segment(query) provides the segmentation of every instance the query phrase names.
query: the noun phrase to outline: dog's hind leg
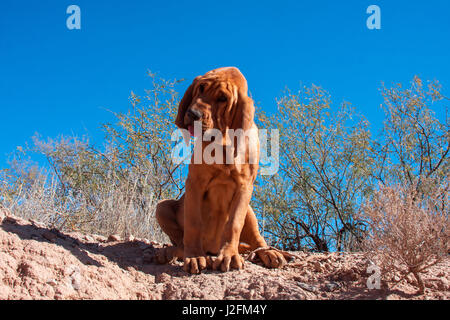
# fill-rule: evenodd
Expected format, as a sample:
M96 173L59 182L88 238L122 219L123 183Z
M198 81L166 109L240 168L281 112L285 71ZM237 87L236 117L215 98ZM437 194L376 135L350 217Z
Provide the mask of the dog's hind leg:
M168 236L173 245L174 246L168 246L158 251L156 259L159 263L166 263L176 259L183 259L183 227L181 223L182 213L184 201L184 196L178 200L163 200L158 203L155 214L158 222L161 228Z

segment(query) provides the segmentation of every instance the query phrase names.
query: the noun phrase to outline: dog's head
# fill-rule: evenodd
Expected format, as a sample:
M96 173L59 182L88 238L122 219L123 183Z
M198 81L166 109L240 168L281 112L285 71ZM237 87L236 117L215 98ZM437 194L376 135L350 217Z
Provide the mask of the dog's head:
M200 121L202 125L202 132L214 128L219 130L223 133L228 129L240 129L247 130L252 127L254 115L254 107L252 99L248 96L247 92L248 88L246 79L238 69L234 67L226 67L209 71L205 75L196 77L193 82L186 91L179 105L177 117L175 122L178 127L182 129L187 129L193 136L193 127L195 121Z

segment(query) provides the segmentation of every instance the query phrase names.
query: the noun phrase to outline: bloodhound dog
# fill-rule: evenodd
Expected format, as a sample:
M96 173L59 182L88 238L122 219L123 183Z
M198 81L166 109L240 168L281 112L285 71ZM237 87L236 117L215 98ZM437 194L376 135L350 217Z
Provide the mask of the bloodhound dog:
M197 274L207 267L225 272L231 269L243 269L244 260L240 253L254 250L266 267L275 268L285 265L287 256L282 252L267 246L266 242L259 232L256 215L249 205L258 168L259 156L259 144L257 128L254 122L254 107L252 99L247 94L247 81L239 70L233 66L209 71L205 75L196 77L185 93L179 104L175 125L194 136L194 122L198 124L202 135L211 129L217 130L224 136L207 141L198 140L202 152L211 144L220 145L219 151L231 148L233 152L233 159L237 159L237 152L243 152L239 162L227 161L223 163L197 163L191 159L184 195L179 200L164 200L159 203L156 210L156 217L162 229L169 237L173 245L163 249L157 256L158 262L163 263L176 259L184 260L184 271ZM227 140L228 131L242 129L245 134L239 138L234 137ZM251 149L256 152L251 160ZM232 145L237 141L237 146Z

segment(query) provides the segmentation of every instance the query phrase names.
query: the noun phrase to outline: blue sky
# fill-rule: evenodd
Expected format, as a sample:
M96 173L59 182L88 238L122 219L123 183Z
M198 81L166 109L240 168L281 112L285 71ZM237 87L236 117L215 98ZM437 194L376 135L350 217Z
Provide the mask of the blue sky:
M0 4L0 168L5 166L7 154L26 142L37 132L44 136L89 134L98 143L104 137L99 127L101 123L113 120L111 114L104 110L125 111L129 108L128 97L131 90L139 94L151 86L145 71L150 69L165 78L184 78L188 80L179 87L182 92L195 76L220 66L238 66L248 80L251 93L260 108L270 112L275 110L275 98L280 97L286 85L294 90L301 84L318 84L330 92L335 102L350 101L377 129L382 123L381 98L378 90L381 83L408 82L416 74L425 79L437 79L444 85L444 92L449 96L450 68L449 58L450 44L450 2L446 0L410 1L399 0L341 1L327 0L305 1L194 1L124 1L74 0L36 1L2 0ZM81 30L68 30L66 26L66 7L76 3L81 9ZM381 9L381 30L369 30L366 26L366 7L376 3Z

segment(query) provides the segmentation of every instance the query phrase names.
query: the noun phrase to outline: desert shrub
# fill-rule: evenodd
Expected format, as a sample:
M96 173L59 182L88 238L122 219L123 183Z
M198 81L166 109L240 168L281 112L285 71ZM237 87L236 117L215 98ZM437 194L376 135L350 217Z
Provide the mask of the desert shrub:
M441 261L447 254L449 242L449 226L448 213L449 207L448 196L449 186L448 180L434 183L434 189L425 194L418 192L416 186L382 186L375 193L372 199L365 204L363 218L369 227L368 235L365 241L364 247L370 259L380 267L387 279L395 275L400 275L401 279L405 278L408 274L413 274L417 281L420 293L424 293L424 285L420 274Z
M57 202L58 183L57 178L53 175L47 175L44 170L39 168L28 161L20 161L16 159L11 162L9 170L4 170L0 176L0 205L11 210L16 215L28 219L34 219L52 226L58 225L58 220L64 206Z
M442 89L438 81L424 81L415 76L408 88L399 83L387 88L384 84L380 91L383 98L381 106L385 116L382 130L377 138L372 138L368 122L356 114L349 104L343 103L337 108L331 106L331 97L326 91L316 86L306 87L295 93L287 92L278 102L277 114L268 116L259 112L261 127L280 129L280 170L276 176L258 178L253 205L261 216L265 233L272 241L287 249L302 249L322 251L335 250L358 250L368 225L356 216L365 202L379 186L400 185L416 188L416 192L424 197L437 187L435 181L442 181L449 170L450 134L447 112L434 113L442 107L439 103L448 100L442 93Z
M441 85L436 81L423 81L418 77L414 77L409 87L404 87L400 84L396 84L389 88L382 87L383 104L381 106L385 115L384 125L379 139L373 142L374 155L377 165L373 173L380 186L375 195L364 207L362 219L366 218L368 223L368 238L366 242L366 249L383 267L386 274L398 272L404 276L412 273L418 281L419 291L425 290L419 274L437 262L447 253L448 237L448 182L450 142L450 127L444 102L448 100L442 93ZM435 109L444 111L436 114Z
M157 200L153 198L153 194L141 194L136 191L135 185L126 183L116 183L111 179L110 184L97 189L95 194L88 194L83 191L73 191L73 195L66 195L67 187L63 188L57 176L51 172L46 172L42 169L33 179L26 183L24 179L17 179L12 186L17 188L11 200L2 202L16 215L28 219L33 219L41 222L50 227L68 231L81 231L106 235L115 234L128 235L132 234L139 237L144 237L159 241L165 240L154 218L154 212ZM144 207L138 204L146 202Z
M371 178L374 162L371 156L371 137L367 121L362 117L357 115L354 109L346 102L337 107L331 106L331 97L324 89L314 86L303 88L296 93L289 92L277 101L278 109L276 114L269 117L259 112L261 127L278 129L280 138L279 147L280 153L279 157L280 163L279 172L273 177L261 177L258 182L253 203L258 212L262 213L265 233L285 249L296 250L304 249L318 251L341 250L350 250L356 246L361 239L364 226L354 219L354 214L358 211L363 198L371 191L372 183Z
M424 81L416 76L411 82L409 87L404 88L403 84L396 84L389 88L382 86L381 91L383 99L382 108L385 115L384 124L381 136L374 144L374 148L378 164L375 173L377 180L383 184L398 184L411 186L413 185L419 190L426 193L433 181L439 181L449 172L450 132L449 120L445 103L448 99L443 95L441 86L438 81Z
M122 234L131 234L158 240L164 238L154 216L156 204L161 198L178 198L184 190L184 174L180 165L171 161L171 128L175 129L173 123L177 107L177 94L173 87L180 81L167 81L149 73L152 80L152 89L146 90L143 98L132 92L130 98L131 109L126 113L114 113L118 122L104 124L105 140L103 147L98 147L91 143L88 137L60 137L56 139L43 139L38 135L34 137L32 146L18 149L9 168L2 173L1 180L0 199L4 206L10 208L13 213L27 217L36 217L56 227L105 234L117 233ZM38 153L48 161L44 169L25 161L30 155Z

